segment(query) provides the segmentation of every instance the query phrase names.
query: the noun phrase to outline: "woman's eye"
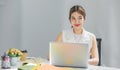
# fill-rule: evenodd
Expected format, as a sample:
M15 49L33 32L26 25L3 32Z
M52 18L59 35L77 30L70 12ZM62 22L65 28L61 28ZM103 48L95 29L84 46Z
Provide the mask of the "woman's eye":
M72 20L75 20L74 16L73 18L72 16Z
M81 17L77 19L83 19Z

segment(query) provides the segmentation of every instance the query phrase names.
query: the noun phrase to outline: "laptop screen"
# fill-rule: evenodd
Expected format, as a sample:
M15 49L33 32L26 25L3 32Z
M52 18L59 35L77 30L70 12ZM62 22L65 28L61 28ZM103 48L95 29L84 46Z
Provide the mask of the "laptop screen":
M89 54L88 56L89 52L88 51L89 47L88 49L88 44L86 43L70 43L56 42L50 42L50 64L56 65L59 66L63 66L78 67L87 67L88 65L88 60Z

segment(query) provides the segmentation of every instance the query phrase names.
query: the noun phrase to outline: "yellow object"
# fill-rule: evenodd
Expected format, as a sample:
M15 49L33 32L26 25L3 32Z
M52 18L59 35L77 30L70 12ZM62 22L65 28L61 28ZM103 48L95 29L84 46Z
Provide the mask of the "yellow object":
M37 66L33 67L32 70L40 70L41 66L40 64L37 64Z
M20 57L22 54L23 53L19 50L15 48L11 48L7 51L7 55L11 57Z
M21 61L25 61L27 58L27 52L23 52L22 54L23 54L20 59Z

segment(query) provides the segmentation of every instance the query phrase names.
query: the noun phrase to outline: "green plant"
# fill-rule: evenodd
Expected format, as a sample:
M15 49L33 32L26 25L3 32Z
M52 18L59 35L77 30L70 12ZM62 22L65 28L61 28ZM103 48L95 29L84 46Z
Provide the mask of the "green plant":
M22 52L19 50L15 48L11 48L7 51L7 55L11 57L18 57L22 56Z

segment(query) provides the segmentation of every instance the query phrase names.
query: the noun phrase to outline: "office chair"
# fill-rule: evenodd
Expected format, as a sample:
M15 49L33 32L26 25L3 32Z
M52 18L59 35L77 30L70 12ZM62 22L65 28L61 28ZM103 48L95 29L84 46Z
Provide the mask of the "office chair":
M97 40L97 44L99 57L99 61L98 66L101 66L101 43L102 39L100 38L95 39Z

